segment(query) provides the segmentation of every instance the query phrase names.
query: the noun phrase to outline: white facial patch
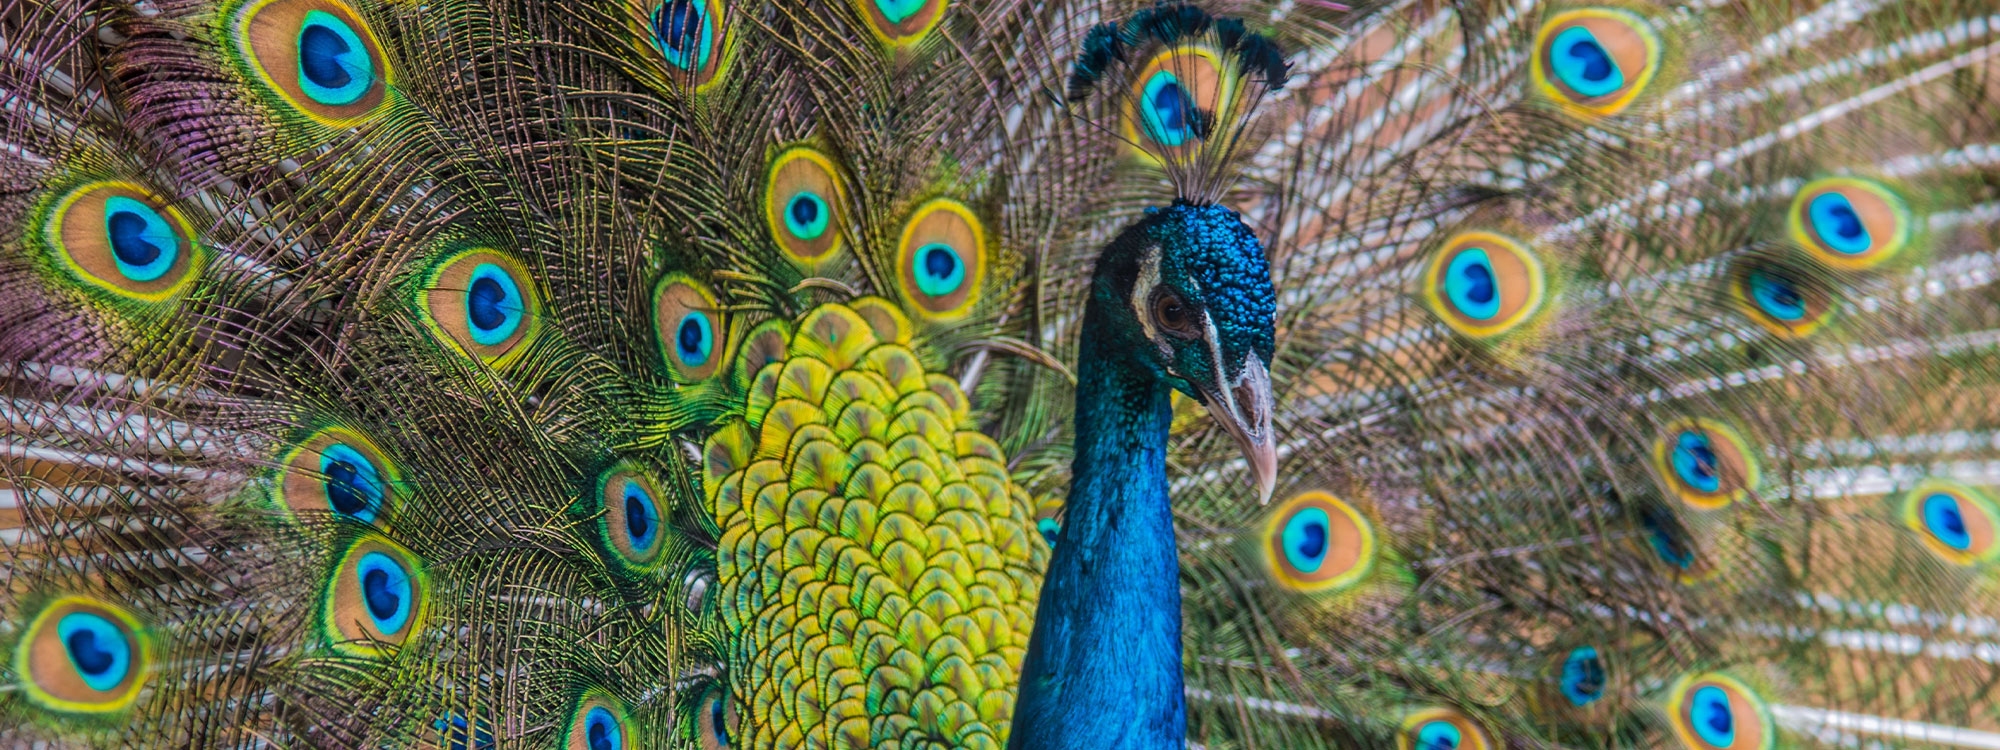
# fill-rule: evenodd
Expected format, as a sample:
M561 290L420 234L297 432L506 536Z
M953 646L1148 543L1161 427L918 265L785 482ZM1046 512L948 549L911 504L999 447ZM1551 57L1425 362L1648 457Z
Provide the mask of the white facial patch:
M1202 313L1202 319L1205 331L1204 340L1210 351L1210 362L1214 363L1215 389L1214 394L1223 395L1232 393L1224 379L1227 370L1220 347L1220 338L1219 333L1208 313L1205 309Z
M1156 246L1148 248L1140 260L1140 270L1127 302L1141 325L1146 338L1162 348L1163 352L1169 351L1153 320L1149 307L1153 290L1158 286L1160 279L1160 249Z

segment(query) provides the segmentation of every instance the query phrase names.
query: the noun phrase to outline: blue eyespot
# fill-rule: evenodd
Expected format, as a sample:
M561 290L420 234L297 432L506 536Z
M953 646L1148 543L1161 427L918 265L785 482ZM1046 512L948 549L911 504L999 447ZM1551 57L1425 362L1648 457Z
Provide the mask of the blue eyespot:
M1042 518L1037 520L1037 529L1052 549L1055 545L1061 529L1060 522L1054 518Z
M1147 133L1154 141L1165 147L1178 147L1194 136L1192 121L1196 115L1193 102L1179 80L1172 72L1162 70L1155 73L1146 85L1140 109Z
M897 247L896 264L898 290L910 304L911 312L935 321L956 320L975 307L979 299L984 269L987 263L984 227L977 215L967 206L951 198L939 197L920 205L904 223Z
M1753 299L1760 310L1778 320L1791 322L1805 319L1807 312L1804 298L1797 286L1789 279L1755 269L1748 274L1748 285Z
M1560 687L1562 693L1574 706L1585 707L1602 698L1606 677L1603 663L1596 649L1588 646L1571 650L1563 663Z
M700 71L707 68L712 51L714 31L709 7L704 0L668 0L657 8L652 17L652 28L655 44L670 65L685 71Z
M1720 489L1721 479L1718 469L1719 463L1707 436L1698 431L1683 431L1676 437L1671 459L1675 474L1681 481L1702 492L1713 493Z
M1564 85L1585 98L1595 98L1614 93L1625 86L1625 77L1612 56L1587 28L1577 25L1558 33L1552 43L1552 66L1555 73Z
M413 593L409 574L393 558L379 552L368 552L361 559L355 569L366 611L380 632L391 635L400 633L410 620Z
M714 332L707 316L699 311L690 311L684 315L676 329L675 338L675 353L681 362L690 367L698 367L708 362L714 346Z
M803 190L792 198L784 213L786 229L796 238L808 241L816 239L826 231L831 213L824 200L818 194Z
M1727 424L1716 420L1695 418L1678 420L1666 426L1654 444L1652 457L1655 470L1669 496L1701 511L1719 510L1747 497L1758 485L1760 473L1754 456L1740 434Z
M654 571L664 547L663 542L670 530L665 527L665 517L654 486L646 476L627 466L621 465L610 470L599 479L597 504L590 506L597 509L601 539L611 556L610 562L631 573L644 574Z
M480 345L493 346L503 343L521 328L526 308L520 289L511 276L499 266L491 263L482 263L471 272L465 303L471 338Z
M448 750L491 750L495 745L492 735L483 722L476 728L470 726L464 717L455 713L435 721L432 726L440 731L446 740L444 747Z
M1809 204L1808 211L1813 230L1826 246L1838 252L1851 255L1863 253L1869 250L1873 243L1867 227L1848 198L1837 192L1825 192L1813 198Z
M901 24L909 18L924 10L931 0L875 0L875 6L885 19L891 24Z
M334 443L321 450L320 469L329 506L335 511L372 524L386 497L386 487L377 466L353 447L339 443Z
M636 482L627 482L625 486L623 512L625 516L625 532L629 542L636 554L643 555L650 551L658 537L659 515L653 498Z
M919 249L915 256L916 266L914 275L919 290L925 295L937 297L953 294L963 285L965 278L965 266L954 247L939 243L932 243Z
M1667 520L1663 519L1658 512L1649 511L1642 514L1641 523L1647 532L1649 541L1656 554L1665 562L1681 570L1687 570L1693 567L1696 560L1694 551L1682 540Z
M587 714L585 720L585 733L589 750L619 750L623 747L622 730L616 718L604 707L593 707Z
M1428 722L1420 726L1414 734L1415 740L1415 750L1455 750L1460 747L1463 740L1462 734L1458 727L1450 722L1441 720Z
M1453 306L1466 316L1478 320L1488 320L1498 315L1500 310L1500 298L1495 272L1487 252L1481 248L1474 247L1465 249L1454 257L1445 272L1444 281L1445 292Z
M1723 688L1711 685L1698 688L1693 695L1690 716L1693 729L1702 741L1716 747L1730 747L1735 739L1735 723L1728 694Z
M1316 573L1325 562L1329 546L1329 517L1324 509L1317 507L1305 507L1288 519L1282 533L1282 545L1289 565L1301 573L1307 574Z
M133 646L123 630L107 618L88 612L76 611L63 615L57 623L58 635L77 673L91 690L102 692L111 690L124 681L131 668Z
M731 738L728 729L728 715L725 700L719 696L711 700L708 712L709 732L710 740L716 748L728 748L731 744Z
M306 13L297 36L298 79L302 90L317 103L329 106L340 106L350 104L362 98L372 86L376 77L369 51L353 28L339 17L321 10L313 10Z
M1964 551L1971 548L1973 540L1969 532L1957 498L1945 493L1936 493L1925 498L1922 507L1922 516L1925 528L1940 542L1953 549Z
M159 279L171 269L179 253L180 238L161 214L143 202L124 196L111 196L104 200L105 229L118 271L127 278L136 282L149 282Z

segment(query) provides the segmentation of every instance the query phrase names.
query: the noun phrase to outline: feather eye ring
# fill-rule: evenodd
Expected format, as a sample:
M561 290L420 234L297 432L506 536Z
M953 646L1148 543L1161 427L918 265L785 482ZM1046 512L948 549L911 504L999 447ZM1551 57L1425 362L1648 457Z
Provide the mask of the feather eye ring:
M1806 337L1816 332L1832 318L1836 309L1834 296L1825 282L1807 271L1764 259L1754 259L1735 269L1729 276L1729 291L1738 308L1761 327L1782 338L1793 339Z
M1422 294L1432 312L1453 330L1474 341L1490 340L1516 330L1534 317L1547 300L1548 286L1541 262L1525 244L1503 235L1482 230L1457 234L1445 242L1434 255L1423 278Z
M110 180L89 182L71 188L49 202L39 228L39 241L51 250L58 267L89 287L119 299L145 303L163 302L180 295L197 276L206 259L200 246L192 242L193 230L179 212L137 183Z
M986 231L983 223L969 207L951 198L936 198L921 205L906 222L902 233L897 263L898 277L903 295L920 315L931 320L948 321L964 317L977 302L988 263Z
M1990 563L2000 556L2000 544L1996 544L1996 534L2000 534L2000 509L1988 495L1972 487L1948 480L1930 479L1919 484L1903 497L1899 514L1902 522L1937 557L1954 565L1968 567Z
M276 94L290 111L327 127L351 127L381 114L390 98L394 74L379 41L354 7L338 0L250 0L225 13L233 55L244 72Z
M401 484L399 472L374 443L358 433L339 427L328 427L314 433L287 452L281 462L283 469L277 485L280 503L294 512L331 512L369 524L381 525Z
M1537 33L1535 51L1531 58L1531 77L1544 94L1572 114L1588 118L1612 116L1626 110L1648 87L1661 67L1663 44L1649 22L1639 15L1617 8L1585 8L1559 13L1547 19Z
M541 302L529 273L517 260L496 250L481 248L461 251L445 258L426 275L417 304L431 330L491 367L501 367L517 358L541 329Z
M428 578L419 560L407 550L381 536L367 535L349 545L332 568L324 590L321 616L323 628L335 651L361 657L384 657L422 630L427 614L430 589Z
M717 372L727 354L725 321L720 302L708 287L688 275L675 273L660 279L654 294L654 323L662 357L676 382L693 383L704 381Z
M1668 713L1674 730L1686 747L1696 750L1767 750L1775 746L1777 728L1769 708L1759 696L1741 681L1720 673L1686 675L1674 684L1669 694Z
M28 700L55 712L78 714L103 714L125 710L137 700L153 664L153 648L137 618L120 606L88 596L65 596L49 602L34 616L22 634L14 654L13 669Z
M590 690L579 700L570 718L567 745L568 750L629 750L637 745L630 728L630 716L618 700L599 690Z
M795 146L780 153L772 162L767 178L765 194L765 212L770 231L787 258L796 264L809 269L832 258L842 248L843 202L838 173L831 159L821 152L806 146Z
M597 498L601 508L599 530L604 544L623 567L633 570L650 570L659 562L667 534L664 524L666 517L661 501L662 495L649 477L629 467L621 466L605 473L598 485Z
M1292 590L1307 593L1321 593L1348 589L1367 577L1375 560L1377 541L1371 522L1352 506L1328 493L1315 491L1301 494L1287 500L1276 507L1265 522L1260 548L1266 567L1281 585Z
M1654 445L1653 456L1655 468L1673 494L1691 507L1701 510L1714 510L1723 508L1743 497L1760 482L1758 465L1744 438L1728 425L1715 420L1695 418L1679 420L1669 425Z
M1882 183L1858 178L1827 178L1807 183L1795 196L1788 214L1791 239L1817 260L1833 268L1852 271L1876 267L1896 257L1911 244L1915 223L1911 210L1901 196Z
M1398 750L1487 750L1494 747L1485 730L1472 718L1457 710L1439 707L1414 711L1404 718L1397 736Z

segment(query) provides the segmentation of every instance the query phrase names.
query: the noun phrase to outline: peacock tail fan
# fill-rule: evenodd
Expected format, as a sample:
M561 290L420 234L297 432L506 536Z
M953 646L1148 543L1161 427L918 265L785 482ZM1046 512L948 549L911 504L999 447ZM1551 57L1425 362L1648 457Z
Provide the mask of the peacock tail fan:
M1266 505L1229 429L1176 400L1167 455L1180 567L1187 743L1206 748L1984 746L2000 741L1992 698L2000 537L1994 248L2000 228L2000 17L1982 2L1363 2L518 0L0 0L0 745L231 747L1004 747L1072 474L1080 336L1098 252L1154 208L1217 203L1261 241L1278 299L1271 411L1278 471Z

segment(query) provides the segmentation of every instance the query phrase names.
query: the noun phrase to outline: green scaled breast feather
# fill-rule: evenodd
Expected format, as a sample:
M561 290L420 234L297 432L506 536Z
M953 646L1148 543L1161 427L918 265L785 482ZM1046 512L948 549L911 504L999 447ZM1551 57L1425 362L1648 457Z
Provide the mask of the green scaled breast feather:
M742 636L730 661L747 679L749 705L769 713L748 741L757 746L868 746L891 740L907 746L1004 747L1018 672L1048 551L1033 524L1034 509L1026 492L1010 479L1000 447L969 425L968 403L955 380L927 371L911 350L911 327L888 302L870 298L821 306L799 319L783 356L757 371L744 417L723 427L704 445L704 485L719 530L717 604L728 627Z

